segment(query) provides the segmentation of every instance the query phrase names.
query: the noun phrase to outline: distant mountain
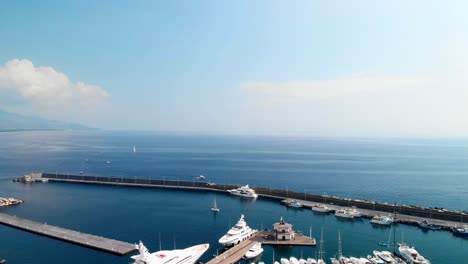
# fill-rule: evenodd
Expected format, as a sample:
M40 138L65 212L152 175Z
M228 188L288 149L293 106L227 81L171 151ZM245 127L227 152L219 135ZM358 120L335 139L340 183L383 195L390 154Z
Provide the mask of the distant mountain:
M28 130L90 130L95 129L89 127L78 124L49 120L37 117L21 115L0 110L0 131L5 131Z

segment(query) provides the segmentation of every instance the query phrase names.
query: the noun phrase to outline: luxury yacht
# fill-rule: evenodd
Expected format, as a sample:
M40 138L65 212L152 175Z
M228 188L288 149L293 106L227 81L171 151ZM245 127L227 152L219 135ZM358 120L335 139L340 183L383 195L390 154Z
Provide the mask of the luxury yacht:
M286 258L281 258L280 262L282 263L280 264L290 264L289 260Z
M299 264L299 260L298 259L294 257L290 257L289 261L290 263L291 264Z
M413 248L415 247L411 247L406 244L402 243L403 244L399 244L399 248L398 249L401 256L405 259L407 263L412 264L430 264L430 261L426 259L421 255Z
M258 196L253 189L250 188L248 184L244 186L239 187L241 188L228 190L229 193L234 195L251 198L257 198Z
M391 217L389 216L375 215L370 221L370 223L374 224L385 225L389 225L393 223L394 221L395 220Z
M335 212L335 216L345 218L356 218L361 216L360 212L354 208L346 208L344 209L340 209Z
M135 245L136 249L138 249L140 254L130 257L134 260L134 264L192 264L196 263L199 258L208 250L210 244L202 244L194 246L184 249L168 250L164 250L153 253L150 253L144 244L140 240L139 244Z
M329 213L331 209L323 204L316 204L312 206L312 211L318 212Z
M307 264L317 264L317 261L315 259L311 258L307 258Z
M247 239L259 231L250 228L246 223L244 219L244 215L241 215L241 216L236 225L229 230L224 236L219 239L219 243L226 247L232 246L241 242Z
M261 243L257 242L247 251L245 255L245 259L251 259L256 257L263 253L264 249L261 247Z
M395 261L395 260L390 252L386 251L378 251L374 250L373 252L374 256L382 260L386 263L394 263Z

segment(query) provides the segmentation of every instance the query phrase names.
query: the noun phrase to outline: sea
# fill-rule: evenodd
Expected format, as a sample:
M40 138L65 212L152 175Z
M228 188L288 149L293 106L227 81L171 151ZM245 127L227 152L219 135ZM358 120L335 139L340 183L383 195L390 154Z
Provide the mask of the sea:
M243 213L249 226L259 229L269 228L282 217L298 232L319 238L323 229L323 249L326 262L338 252L338 233L341 234L343 255L363 258L376 250L393 250L393 235L390 228L372 226L367 219L346 221L338 219L333 215L316 214L309 210L288 208L275 201L260 198L253 201L218 193L62 183L41 183L27 184L12 182L13 178L33 172L64 173L107 176L199 181L198 176L205 175L205 181L221 184L237 184L285 189L309 193L385 202L462 210L468 210L468 139L377 139L199 135L140 132L77 131L30 131L0 133L0 197L13 197L24 200L24 204L0 209L0 212L79 231L133 243L143 241L151 252L161 249L183 248L202 243L210 243L210 248L199 261L207 262L223 250L218 241ZM118 256L44 237L0 225L0 259L6 259L8 264L47 263L131 263L130 255ZM434 264L468 263L468 239L457 237L446 231L424 231L416 227L399 224L395 230L395 241L409 243ZM265 253L253 262L263 261L268 264L283 257L316 257L320 247L265 247ZM221 211L217 214L209 211L215 198ZM389 243L389 248L379 246L379 242Z

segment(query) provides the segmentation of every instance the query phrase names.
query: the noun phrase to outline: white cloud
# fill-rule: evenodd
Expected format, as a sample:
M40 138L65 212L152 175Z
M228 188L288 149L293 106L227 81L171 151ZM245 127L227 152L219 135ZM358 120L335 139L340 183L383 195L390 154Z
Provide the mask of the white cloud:
M289 81L280 83L268 82L254 82L241 84L242 90L246 95L244 105L244 123L252 129L267 133L272 131L287 134L324 135L345 136L468 136L468 122L466 117L468 113L468 79L463 73L467 71L452 70L443 75L439 72L411 77L407 77L384 75L353 75L349 77L330 80Z
M251 82L242 84L242 86L248 93L271 103L301 103L323 99L347 96L374 91L399 90L412 89L422 87L428 84L420 79L397 77L381 75L368 75L358 74L347 77L330 80L319 80L289 81L280 83L266 82Z
M58 71L51 67L40 66L36 68L30 60L24 59L20 60L14 59L9 61L2 67L0 67L0 90L12 90L20 96L30 100L41 105L55 105L71 103L90 104L100 103L105 98L109 96L108 92L98 86L79 82L73 83L65 74Z

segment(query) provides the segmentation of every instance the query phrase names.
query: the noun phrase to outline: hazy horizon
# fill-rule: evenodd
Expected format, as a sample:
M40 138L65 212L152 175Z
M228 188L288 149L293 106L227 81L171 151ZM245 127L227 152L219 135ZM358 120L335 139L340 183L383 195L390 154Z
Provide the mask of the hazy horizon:
M465 13L468 3L456 0L447 5L436 1L328 1L324 2L308 1L249 1L223 2L206 0L194 2L178 1L165 2L145 1L134 2L54 1L2 3L0 14L6 23L0 24L0 33L6 41L0 42L0 109L20 114L81 124L106 130L144 131L233 135L270 135L277 136L367 138L464 138L468 136L468 79L465 72L468 67L468 37L465 33L468 23Z

